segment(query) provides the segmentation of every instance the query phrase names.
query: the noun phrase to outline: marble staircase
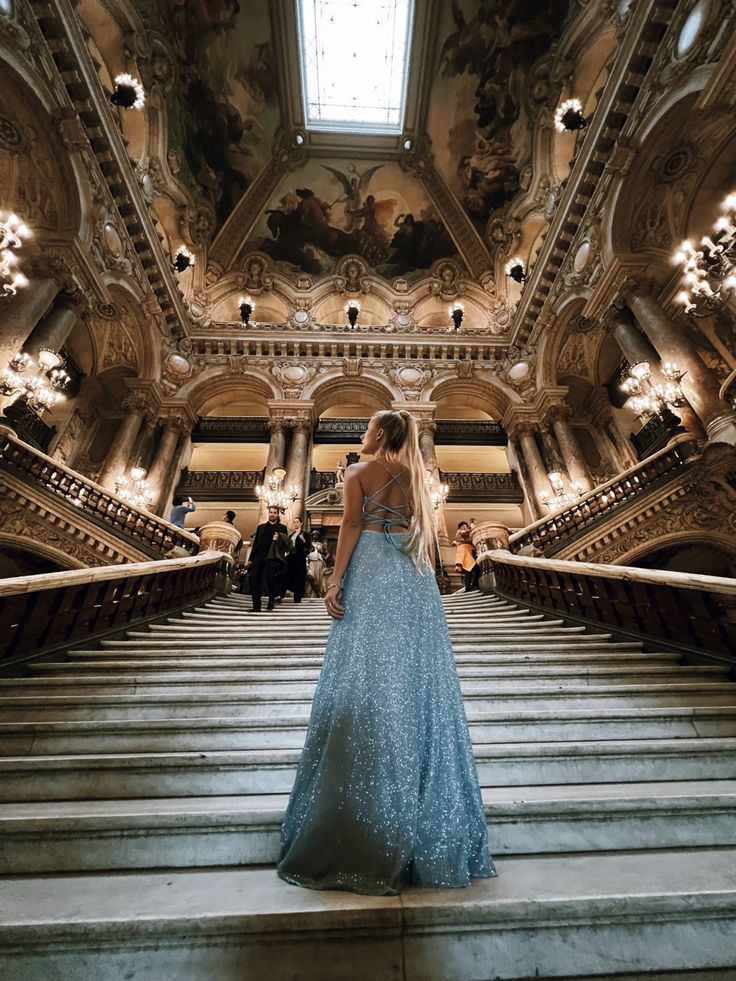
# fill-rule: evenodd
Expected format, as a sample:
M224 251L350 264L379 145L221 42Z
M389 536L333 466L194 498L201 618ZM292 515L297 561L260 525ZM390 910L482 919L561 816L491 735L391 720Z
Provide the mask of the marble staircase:
M411 890L399 897L361 897L346 893L316 893L283 884L274 874L280 823L299 756L329 624L320 601L286 602L271 613L252 614L244 597L224 597L126 636L73 651L62 661L39 663L24 677L0 679L0 958L10 977L22 979L256 979L266 981L488 981L492 979L559 978L736 979L736 688L722 666L681 664L679 656L564 624L493 596L457 594L445 599L499 876L456 891Z

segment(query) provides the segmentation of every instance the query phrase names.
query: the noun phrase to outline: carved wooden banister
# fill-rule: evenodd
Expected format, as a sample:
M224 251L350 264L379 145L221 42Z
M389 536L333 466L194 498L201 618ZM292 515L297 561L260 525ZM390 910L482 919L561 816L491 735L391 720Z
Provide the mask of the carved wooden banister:
M86 478L18 439L16 435L4 427L0 427L0 469L32 483L63 500L89 517L101 521L109 528L143 543L163 554L178 546L191 554L197 553L199 543L196 537L153 514L135 507Z
M228 586L227 573L231 560L221 552L209 551L200 555L171 560L134 563L0 580L0 668L10 660L61 648L128 627L134 624L203 601Z
M495 591L502 596L547 611L653 643L665 644L682 652L715 655L718 659L736 663L736 581L727 578L638 569L629 567L517 556L505 550L492 550L478 555L483 573L492 572Z
M510 539L510 550L515 553L526 547L532 546L543 551L567 539L586 528L602 517L620 508L633 498L681 470L695 452L695 445L691 436L684 434L672 440L665 448L632 466L611 480L592 489L566 508L555 511L512 535Z

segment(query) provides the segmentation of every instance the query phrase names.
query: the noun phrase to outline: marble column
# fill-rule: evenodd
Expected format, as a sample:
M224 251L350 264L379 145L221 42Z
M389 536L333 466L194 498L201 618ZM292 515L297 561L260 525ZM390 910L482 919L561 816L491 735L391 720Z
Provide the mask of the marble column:
M23 346L23 350L35 360L41 350L49 350L58 353L79 320L79 312L73 301L65 295L61 295L56 301L53 308L35 327L30 333Z
M717 377L702 361L695 346L679 324L669 316L654 297L646 289L641 289L630 296L628 304L641 327L664 362L674 363L687 372L681 383L685 395L705 428L710 441L736 444L736 416L719 396L719 383Z
M427 470L431 472L436 484L441 483L440 471L437 463L434 436L437 427L433 420L421 417L418 421L419 443L420 451ZM449 546L450 540L447 524L447 519L444 504L440 504L436 512L437 535L440 546Z
M614 314L614 321L613 336L627 361L632 365L645 361L655 364L659 364L659 355L649 341L639 330L630 311L626 309L615 309Z
M293 485L299 490L300 496L293 504L290 510L292 517L303 515L304 501L303 490L307 477L307 468L309 459L312 424L307 420L296 420L292 423L293 429L293 434L288 458L287 471L283 486L288 491Z
M286 423L284 418L278 417L271 417L268 421L270 436L269 450L265 470L266 479L278 468L285 468L286 448ZM267 519L267 508L265 502L260 501L258 522L261 523Z
M546 492L551 494L552 490L536 439L534 430L527 426L521 426L517 432L518 438L530 478L535 501L539 513L544 515L547 510L541 495Z
M531 478L518 437L508 434L508 442L507 455L511 469L516 471L532 523L542 517L544 511L537 503L533 488L531 484ZM511 451L511 456L509 456L509 447Z
M550 420L571 482L579 483L585 492L594 486L588 467L569 421L571 411L569 406L553 406L550 412Z
M167 481L173 462L183 424L180 419L169 419L164 421L162 433L154 452L153 460L147 475L147 483L153 495L153 500L150 510L161 515L160 505L164 503L163 498L164 487Z
M187 425L180 437L168 475L165 479L160 498L159 513L168 520L176 488L179 484L183 467L188 465L192 451L191 428Z
M98 481L104 488L114 493L116 481L127 471L131 455L146 414L147 404L144 400L135 397L123 403L123 408L127 410L101 469Z

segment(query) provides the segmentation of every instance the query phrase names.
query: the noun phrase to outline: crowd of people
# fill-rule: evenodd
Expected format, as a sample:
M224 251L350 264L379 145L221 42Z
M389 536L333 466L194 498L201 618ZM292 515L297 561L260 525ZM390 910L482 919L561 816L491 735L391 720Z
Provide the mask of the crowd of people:
M267 610L272 610L290 593L295 603L300 603L305 596L324 597L331 570L328 551L319 531L306 532L298 515L294 517L289 527L283 523L279 507L269 507L267 520L258 526L251 542L238 541L234 550L236 562L233 578L238 593L252 596L253 612L261 612L263 596L267 599ZM170 515L170 522L183 529L188 514L196 512L196 503L189 497L186 501L176 499ZM221 519L225 522L234 525L237 516L235 511L227 510ZM193 527L192 531L195 535L199 529Z

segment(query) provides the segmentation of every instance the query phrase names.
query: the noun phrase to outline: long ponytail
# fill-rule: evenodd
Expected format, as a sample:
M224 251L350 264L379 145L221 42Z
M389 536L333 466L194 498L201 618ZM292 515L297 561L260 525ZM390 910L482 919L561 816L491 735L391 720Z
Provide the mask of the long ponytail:
M417 425L413 416L406 410L383 410L375 414L380 428L384 431L384 451L386 460L393 460L407 468L410 475L409 495L413 511L407 539L402 543L401 550L411 558L419 572L433 569L434 557L438 544L435 516L425 476L427 469L420 450Z

